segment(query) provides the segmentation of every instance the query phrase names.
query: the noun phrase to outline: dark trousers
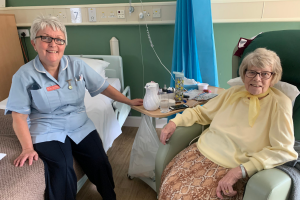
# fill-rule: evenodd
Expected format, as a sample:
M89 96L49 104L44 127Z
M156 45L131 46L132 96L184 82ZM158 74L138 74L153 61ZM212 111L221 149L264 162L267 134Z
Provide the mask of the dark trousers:
M116 195L114 191L114 184L111 166L102 145L102 142L96 130L94 130L78 144L74 143L69 137L66 138L65 143L63 143L56 141L52 141L34 144L34 148L37 152L39 156L43 161L45 166L45 172L46 184L45 199L54 200L75 200L77 191L77 180L73 166L73 155L91 182L96 185L98 191L104 200L116 200Z

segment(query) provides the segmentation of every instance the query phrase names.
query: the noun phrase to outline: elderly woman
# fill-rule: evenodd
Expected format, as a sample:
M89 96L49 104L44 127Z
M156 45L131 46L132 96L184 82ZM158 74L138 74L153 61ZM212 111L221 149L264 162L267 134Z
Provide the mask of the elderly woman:
M201 135L198 141L181 152L169 163L163 173L159 199L228 199L241 200L248 180L253 174L264 169L269 169L297 158L297 154L293 148L294 140L291 100L281 92L272 86L280 80L282 73L280 60L276 53L261 47L245 57L240 66L239 73L245 85L230 88L204 105L188 109L169 122L162 131L160 139L164 145L174 132L177 126L190 126L196 123L204 125L211 124Z
M111 166L102 146L102 142L92 122L87 116L84 102L85 88L93 97L101 93L117 101L132 105L142 105L142 99L130 100L115 89L83 61L75 57L63 56L67 43L67 35L65 26L55 17L38 17L31 26L31 43L38 54L34 59L20 68L13 77L11 88L5 113L12 113L14 130L22 146L22 153L14 160L14 165L22 167L27 159L30 165L39 157L44 161L46 186L45 199L56 200L67 200L76 199L77 185L77 179L73 167L73 155L92 183L96 185L98 191L104 199L116 199Z

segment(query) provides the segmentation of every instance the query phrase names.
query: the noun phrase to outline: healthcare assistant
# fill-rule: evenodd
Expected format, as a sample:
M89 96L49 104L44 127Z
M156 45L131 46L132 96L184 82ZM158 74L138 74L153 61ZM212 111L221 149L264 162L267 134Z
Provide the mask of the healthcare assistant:
M11 113L11 110L24 114L29 114L28 124L32 139L33 144L53 140L64 142L67 135L77 144L91 132L96 129L93 123L87 116L85 109L84 102L85 89L86 87L92 97L97 95L107 88L109 84L105 80L83 61L78 58L67 56L62 57L59 68L59 80L57 80L46 71L38 57L28 63L15 74L13 78L10 95L5 113ZM73 123L67 123L71 121Z

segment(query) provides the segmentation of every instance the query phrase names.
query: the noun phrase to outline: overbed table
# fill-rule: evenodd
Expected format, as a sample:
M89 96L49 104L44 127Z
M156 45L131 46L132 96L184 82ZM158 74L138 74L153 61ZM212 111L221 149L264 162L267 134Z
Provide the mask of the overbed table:
M161 114L160 109L158 109L154 111L149 111L144 108L142 104L141 106L131 106L131 108L141 113L153 118L153 126L156 127L155 118L162 118L167 117L172 115L183 111L184 109L177 110L171 111L167 113L162 113ZM212 91L212 93L219 94L226 89L212 86L208 86L208 89ZM204 102L198 102L194 100L188 100L186 104L190 107L193 107L197 105L201 105L206 103L208 101ZM183 104L184 103L179 103L175 105Z
M152 118L152 123L154 128L156 128L156 118L162 118L167 117L172 115L183 111L184 109L177 110L171 111L167 113L162 113L161 114L160 109L158 109L154 111L149 111L144 108L142 104L141 106L131 106L131 108L139 112ZM148 184L152 189L156 191L156 188L155 179L152 178L138 177L142 180ZM200 102L193 100L188 100L186 104L190 107L194 107L197 105L201 105L206 103L207 101ZM210 86L207 88L213 92L211 93L219 94L225 90L225 89L212 86ZM175 105L178 105L183 103L179 103ZM130 179L130 175L129 173L129 177ZM155 162L155 160L152 161Z

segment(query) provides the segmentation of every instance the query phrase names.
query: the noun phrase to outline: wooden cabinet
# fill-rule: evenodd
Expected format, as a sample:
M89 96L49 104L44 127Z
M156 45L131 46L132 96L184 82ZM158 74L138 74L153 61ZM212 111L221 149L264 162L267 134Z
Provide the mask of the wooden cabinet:
M0 32L0 101L1 101L7 98L9 93L10 87L11 87L12 77L15 73L24 63L21 47L18 35L15 18L14 14L0 14L0 27L1 25Z

